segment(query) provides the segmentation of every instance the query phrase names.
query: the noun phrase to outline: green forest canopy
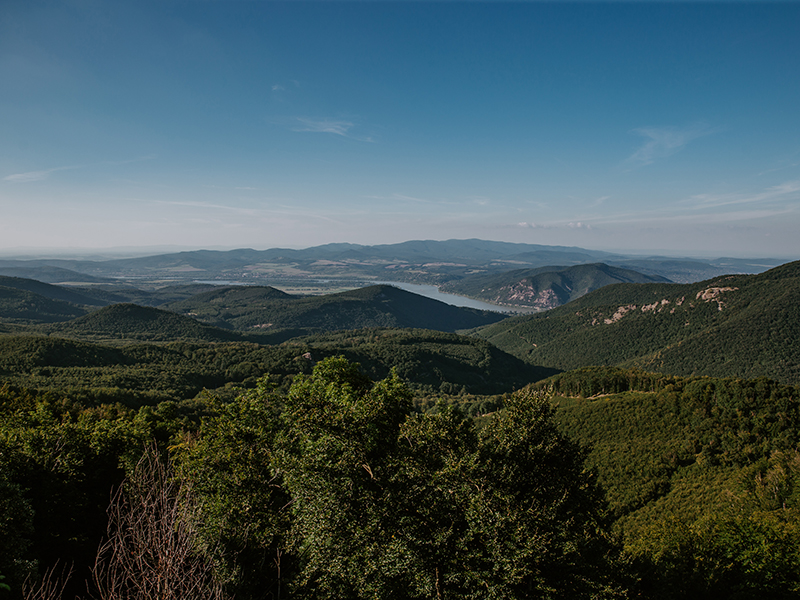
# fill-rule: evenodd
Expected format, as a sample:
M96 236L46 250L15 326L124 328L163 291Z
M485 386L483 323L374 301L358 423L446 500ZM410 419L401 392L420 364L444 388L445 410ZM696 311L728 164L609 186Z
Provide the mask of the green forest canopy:
M0 571L17 590L24 573L68 555L77 563L73 589L79 594L103 533L110 488L137 473L135 466L148 440L157 439L196 508L191 532L228 593L240 598L281 597L340 598L504 597L591 598L794 597L800 582L799 389L766 380L679 378L613 368L597 368L561 374L505 397L502 410L474 421L453 405L441 404L426 412L415 410L409 388L393 373L376 383L345 358L331 356L283 389L268 378L232 400L207 398L190 404L169 401L136 409L104 404L89 407L57 394L2 388L0 451L3 534Z

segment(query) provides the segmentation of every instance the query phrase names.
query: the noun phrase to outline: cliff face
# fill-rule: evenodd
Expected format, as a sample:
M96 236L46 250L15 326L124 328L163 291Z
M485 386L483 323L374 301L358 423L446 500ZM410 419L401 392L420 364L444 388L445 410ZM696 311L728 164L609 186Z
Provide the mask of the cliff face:
M543 311L557 307L602 287L618 283L644 283L667 282L665 278L647 275L631 270L611 266L601 263L563 267L556 266L533 269L521 269L500 273L480 274L467 277L457 282L451 282L441 287L442 291L447 291L502 305L518 306Z
M763 376L794 385L800 383L800 347L796 342L800 334L800 262L785 265L758 275L731 275L691 284L623 284L606 286L547 312L514 318L476 330L475 334L534 364L566 370L592 365L636 366L647 370L683 376L700 375L749 378Z

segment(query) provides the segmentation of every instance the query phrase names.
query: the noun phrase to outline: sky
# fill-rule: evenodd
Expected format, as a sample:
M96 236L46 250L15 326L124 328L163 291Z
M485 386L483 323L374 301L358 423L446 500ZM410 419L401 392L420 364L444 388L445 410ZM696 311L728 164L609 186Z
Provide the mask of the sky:
M0 6L0 253L44 248L91 249L128 247L239 248L307 247L332 242L383 244L418 239L482 239L629 252L800 259L800 3L680 2L323 1L145 0L1 1Z

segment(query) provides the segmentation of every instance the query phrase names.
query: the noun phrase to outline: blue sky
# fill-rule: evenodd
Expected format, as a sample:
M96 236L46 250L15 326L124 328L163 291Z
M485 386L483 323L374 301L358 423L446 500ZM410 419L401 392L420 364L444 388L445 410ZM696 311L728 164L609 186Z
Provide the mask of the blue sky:
M170 245L195 248L304 247L331 242L374 244L420 239L472 238L688 255L800 257L800 3L504 2L334 2L82 0L49 2L0 2L0 250Z

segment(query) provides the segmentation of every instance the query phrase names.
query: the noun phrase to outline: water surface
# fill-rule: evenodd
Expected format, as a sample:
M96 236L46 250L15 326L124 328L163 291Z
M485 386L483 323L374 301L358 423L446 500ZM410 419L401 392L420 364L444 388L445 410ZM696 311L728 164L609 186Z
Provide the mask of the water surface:
M416 294L443 302L447 304L459 307L464 307L497 312L510 313L528 312L524 308L508 307L492 304L457 295L440 292L437 286L398 282L386 281L377 283L391 285Z

